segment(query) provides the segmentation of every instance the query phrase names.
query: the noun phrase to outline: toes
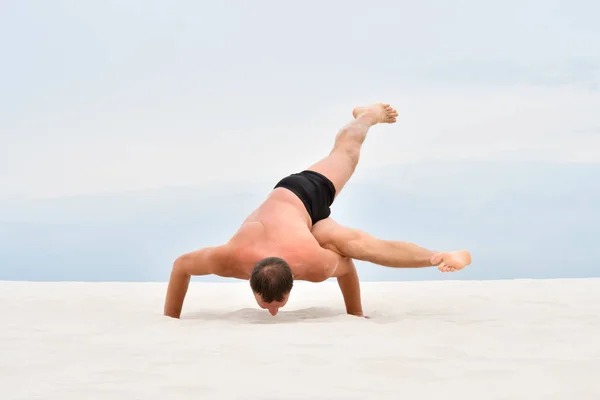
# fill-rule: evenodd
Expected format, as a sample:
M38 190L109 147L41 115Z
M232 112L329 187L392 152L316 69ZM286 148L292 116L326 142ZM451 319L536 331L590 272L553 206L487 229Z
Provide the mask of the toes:
M388 104L386 103L381 103L381 106L385 111L387 117L385 118L391 119L398 116L398 114L396 110Z
M438 265L438 269L442 272L454 272L457 270L454 267L449 265L444 262L443 262Z

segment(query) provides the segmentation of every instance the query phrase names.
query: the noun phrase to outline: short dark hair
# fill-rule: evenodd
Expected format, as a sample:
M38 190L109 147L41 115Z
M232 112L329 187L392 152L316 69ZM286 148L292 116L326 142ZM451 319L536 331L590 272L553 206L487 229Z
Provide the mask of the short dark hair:
M269 257L261 260L256 264L251 274L250 281L250 285L253 291L261 296L264 302L269 303L276 301L282 301L284 296L291 291L293 284L293 277L291 269L286 261L277 257Z

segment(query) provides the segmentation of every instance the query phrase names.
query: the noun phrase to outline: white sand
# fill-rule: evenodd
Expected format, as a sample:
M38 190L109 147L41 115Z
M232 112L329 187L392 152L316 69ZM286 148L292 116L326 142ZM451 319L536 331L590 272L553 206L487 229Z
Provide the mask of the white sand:
M341 298L335 283L298 284L285 311L274 317L256 307L246 282L230 284L192 283L181 321L161 316L166 284L0 283L0 400L25 399L337 399L600 399L600 279L531 281L363 283L363 303L371 321L345 315Z

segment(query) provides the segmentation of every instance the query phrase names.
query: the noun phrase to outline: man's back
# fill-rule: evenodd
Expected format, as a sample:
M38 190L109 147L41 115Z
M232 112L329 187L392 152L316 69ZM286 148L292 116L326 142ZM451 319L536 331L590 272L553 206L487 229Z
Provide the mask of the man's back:
M214 272L218 275L244 279L249 279L252 270L258 261L267 257L279 257L286 260L292 269L294 279L305 280L325 280L335 268L339 258L335 253L321 248L311 232L311 220L303 204L295 194L284 188L277 188L268 197L253 213L249 215L227 244L230 254L228 265Z

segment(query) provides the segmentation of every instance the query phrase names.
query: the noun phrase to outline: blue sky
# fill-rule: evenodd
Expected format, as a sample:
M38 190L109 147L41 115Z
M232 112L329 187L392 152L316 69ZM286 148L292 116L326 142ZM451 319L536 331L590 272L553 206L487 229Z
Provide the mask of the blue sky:
M221 240L265 195L274 182L324 156L355 105L383 100L399 108L398 124L374 129L366 143L352 190L333 211L338 220L382 236L441 248L469 246L483 260L458 278L486 279L518 277L599 276L579 255L589 253L595 244L584 239L599 234L597 197L600 178L600 29L594 16L600 15L600 5L594 1L414 2L400 1L356 2L189 2L127 1L77 2L8 1L0 15L0 198L0 279L156 280L167 277L170 262L179 252ZM369 279L440 279L431 271L388 271L364 265L360 272ZM518 255L513 267L499 273L500 250ZM354 204L371 204L376 190L386 197L386 207L353 209ZM391 216L400 214L399 203L417 217L390 226ZM558 248L567 256L544 258L544 269L537 262L540 253ZM532 246L522 244L538 230L546 240ZM456 212L463 216L463 223L450 225ZM206 217L210 215L228 215L222 222Z

